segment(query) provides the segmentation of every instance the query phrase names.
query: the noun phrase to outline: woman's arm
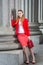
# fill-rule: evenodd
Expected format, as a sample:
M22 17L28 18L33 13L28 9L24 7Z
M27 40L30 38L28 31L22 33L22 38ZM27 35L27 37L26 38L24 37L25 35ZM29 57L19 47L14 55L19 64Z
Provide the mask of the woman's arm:
M29 22L27 18L26 20L26 27L27 31L28 39L30 39L30 33Z
M29 23L28 19L26 19L26 26L25 24L27 31L28 38L30 36L30 32Z
M29 33L28 39L30 40L30 30L29 25L29 21L27 20L28 31Z

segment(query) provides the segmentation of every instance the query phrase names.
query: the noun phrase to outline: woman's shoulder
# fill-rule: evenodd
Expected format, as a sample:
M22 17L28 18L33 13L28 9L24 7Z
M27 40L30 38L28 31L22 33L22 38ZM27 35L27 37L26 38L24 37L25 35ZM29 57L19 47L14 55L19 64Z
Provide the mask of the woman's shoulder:
M28 21L28 18L24 18L24 20Z
M28 19L26 18L24 18L24 21L28 21Z

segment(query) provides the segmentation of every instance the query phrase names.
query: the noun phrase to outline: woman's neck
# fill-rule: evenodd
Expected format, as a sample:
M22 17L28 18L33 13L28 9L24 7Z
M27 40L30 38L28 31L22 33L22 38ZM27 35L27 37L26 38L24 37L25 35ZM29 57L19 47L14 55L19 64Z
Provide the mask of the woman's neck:
M21 18L18 20L21 21Z

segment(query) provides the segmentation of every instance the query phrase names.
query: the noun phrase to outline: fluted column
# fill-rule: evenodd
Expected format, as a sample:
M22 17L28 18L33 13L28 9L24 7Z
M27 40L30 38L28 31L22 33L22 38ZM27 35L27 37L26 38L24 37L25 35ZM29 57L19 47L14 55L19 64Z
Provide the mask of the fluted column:
M29 4L30 3L31 4L30 9L31 7L31 12L29 9L29 18L30 16L29 21L30 25L29 23L30 26L31 34L32 35L36 34L34 35L40 34L39 26L38 19L38 1L36 0L30 0ZM33 30L34 30L34 31L33 32Z
M43 35L43 0L38 0L38 5L39 3L38 8L38 22L40 23L40 27L39 27L42 32Z
M8 22L8 0L2 0L2 18L3 26L6 26Z
M29 13L29 16L30 18L29 19L30 22L29 22L29 25L30 25L30 31L31 31L31 39L33 40L33 43L34 43L34 48L33 49L35 53L37 53L39 48L39 43L40 41L39 40L40 40L40 34L41 34L41 32L39 28L39 26L40 24L38 23L38 0L31 0L31 2L30 2L31 4L30 3L31 11L29 10L30 13ZM29 8L30 9L30 8ZM31 17L30 16L31 16Z

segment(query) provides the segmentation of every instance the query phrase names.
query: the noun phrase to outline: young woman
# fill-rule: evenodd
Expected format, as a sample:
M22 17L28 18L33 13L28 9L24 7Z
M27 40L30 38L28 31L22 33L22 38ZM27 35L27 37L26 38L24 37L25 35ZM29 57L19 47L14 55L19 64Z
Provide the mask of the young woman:
M13 20L13 15L11 21L12 27L14 27L15 25L16 29L16 34L19 41L22 47L25 54L27 60L26 61L27 65L29 62L29 58L27 52L28 52L27 49L28 44L26 43L28 43L28 39L30 39L30 30L28 24L29 26L28 21L29 20L24 17L24 14L22 10L18 10L18 15L15 22L14 18ZM30 50L32 57L32 63L35 63L35 58L34 54L32 50L32 48L30 48Z

